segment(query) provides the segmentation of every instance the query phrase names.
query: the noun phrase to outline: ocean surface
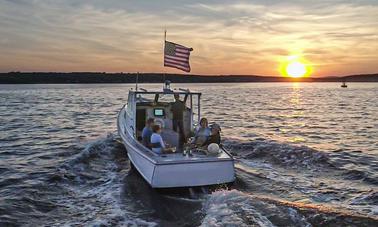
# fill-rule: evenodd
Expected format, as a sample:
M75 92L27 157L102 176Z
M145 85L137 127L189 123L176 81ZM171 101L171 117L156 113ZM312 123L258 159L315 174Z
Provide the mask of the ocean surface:
M116 131L116 121L118 110L126 103L128 91L134 85L114 84L76 85L0 85L0 226L378 226L378 83L349 83L349 88L341 88L339 83L235 83L231 84L177 84L173 85L203 92L202 113L211 121L221 124L224 144L234 154L237 179L233 187L227 190L220 188L209 194L199 194L195 198L179 193L169 193L152 190L136 172L131 170L125 150ZM148 89L163 87L157 84L142 86Z

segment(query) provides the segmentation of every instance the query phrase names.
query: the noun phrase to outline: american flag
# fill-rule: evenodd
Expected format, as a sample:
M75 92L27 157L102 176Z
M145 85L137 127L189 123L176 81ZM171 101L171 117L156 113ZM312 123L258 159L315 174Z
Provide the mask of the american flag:
M190 72L190 68L189 59L190 53L193 49L192 48L188 48L184 46L172 42L166 41L165 40L164 55L164 66L169 67L180 69L186 72Z

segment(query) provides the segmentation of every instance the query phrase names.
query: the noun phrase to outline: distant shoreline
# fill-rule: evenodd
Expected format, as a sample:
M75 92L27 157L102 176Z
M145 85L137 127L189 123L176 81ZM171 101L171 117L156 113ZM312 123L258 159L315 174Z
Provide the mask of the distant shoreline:
M169 80L174 83L226 83L271 82L340 82L344 81L349 82L378 82L378 74L371 74L351 75L339 77L303 78L271 77L273 76L241 75L221 75L207 76L201 75L179 74L148 73L139 73L138 83L161 83L165 80ZM118 83L135 83L136 79L137 73L113 73L79 72L68 73L42 72L12 72L8 73L0 73L0 84L75 84Z

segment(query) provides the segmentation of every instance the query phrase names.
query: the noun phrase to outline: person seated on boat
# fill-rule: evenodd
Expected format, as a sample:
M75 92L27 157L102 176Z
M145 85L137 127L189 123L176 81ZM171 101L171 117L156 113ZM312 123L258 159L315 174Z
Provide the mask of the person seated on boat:
M200 121L200 126L195 133L194 139L193 143L198 146L200 146L205 143L208 139L211 133L211 131L209 127L208 126L208 122L207 118L202 118Z
M148 118L146 122L146 124L142 131L142 144L147 147L150 148L151 148L151 143L150 143L152 132L153 134L152 127L154 123L154 118Z
M161 136L161 126L157 124L156 124L152 126L153 135L152 133L150 141L151 146L151 150L157 154L168 153L172 151L172 149L166 148L166 146Z
M182 146L183 144L186 140L184 129L183 114L186 108L185 101L186 103L187 96L185 96L184 101L181 101L180 98L179 94L174 94L175 103L174 101L171 105L172 117L172 127L174 131L179 133L179 146L183 147Z
M211 131L211 135L209 136L207 140L202 146L207 146L212 143L215 143L219 145L221 144L221 138L220 131L221 133L221 128L219 124L218 124L215 123L210 126Z

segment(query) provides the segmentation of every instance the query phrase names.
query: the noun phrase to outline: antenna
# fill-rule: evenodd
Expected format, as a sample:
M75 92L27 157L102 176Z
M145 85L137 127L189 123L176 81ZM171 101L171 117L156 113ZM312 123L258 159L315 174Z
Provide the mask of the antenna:
M136 79L135 90L138 91L138 82L139 76L139 72L137 72Z

